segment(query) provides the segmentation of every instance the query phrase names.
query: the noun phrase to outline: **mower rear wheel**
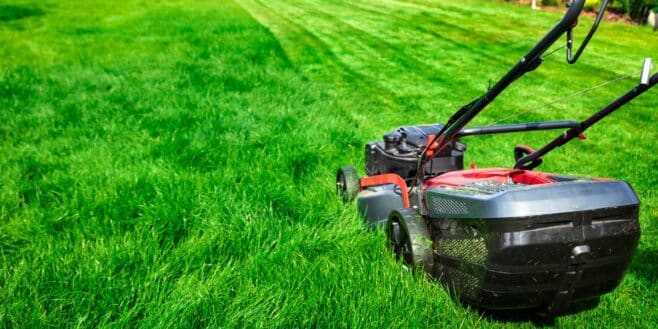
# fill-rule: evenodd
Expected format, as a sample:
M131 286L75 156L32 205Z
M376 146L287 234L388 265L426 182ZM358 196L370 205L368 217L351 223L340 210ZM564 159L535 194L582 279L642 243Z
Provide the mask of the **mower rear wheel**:
M359 192L360 187L358 174L355 168L350 166L343 166L338 169L336 176L336 191L338 195L342 198L343 202L347 203L355 199Z
M405 263L415 270L423 268L426 272L431 273L433 265L432 240L429 235L427 226L421 215L415 209L403 209L391 211L387 223L387 232L389 243L395 255L398 260L402 259Z

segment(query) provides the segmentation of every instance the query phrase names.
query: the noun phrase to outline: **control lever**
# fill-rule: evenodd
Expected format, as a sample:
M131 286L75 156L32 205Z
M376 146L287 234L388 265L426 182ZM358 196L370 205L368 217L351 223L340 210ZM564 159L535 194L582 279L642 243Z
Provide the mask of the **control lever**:
M530 147L523 145L517 145L514 149L514 157L517 162L522 158L531 154L536 151ZM531 161L520 164L517 169L531 170L540 165L543 161L541 157L537 157Z
M577 24L577 19L574 23L567 31L566 55L568 64L574 64L578 59L582 53L592 37L596 31L604 15L606 9L608 5L609 0L602 0L600 8L598 13L593 24L588 33L582 42L576 53L572 55L573 37L573 29ZM567 3L567 7L571 7L571 2Z

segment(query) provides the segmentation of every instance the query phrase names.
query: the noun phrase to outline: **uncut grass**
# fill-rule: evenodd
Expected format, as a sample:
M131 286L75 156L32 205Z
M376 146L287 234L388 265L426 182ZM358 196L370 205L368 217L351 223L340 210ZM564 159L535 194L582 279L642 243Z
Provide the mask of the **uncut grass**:
M362 145L394 126L438 121L485 89L487 78L497 79L542 34L559 16L542 12L532 21L524 8L483 1L347 2L231 2L86 4L72 1L47 6L28 2L15 4L28 16L0 21L0 37L7 46L0 48L1 163L0 282L0 325L7 326L272 326L401 327L474 325L528 327L532 322L490 319L457 304L439 285L404 270L388 255L382 233L366 234L352 208L344 209L333 196L333 174L337 165L362 163ZM551 155L543 170L629 179L643 200L642 226L644 233L636 259L620 288L603 297L599 307L558 319L561 325L617 326L621 323L644 327L656 322L655 288L656 212L653 144L656 140L653 92L612 116L588 135L593 141L570 146ZM577 67L559 63L555 55L521 83L534 89L511 88L480 124L507 117L506 109L541 104L562 94L565 86L590 86L635 68L642 57L655 52L636 28L606 23ZM469 158L481 165L510 166L512 146L527 137L470 138ZM532 114L532 119L579 117L595 103L610 99L634 83L628 82L592 97ZM533 145L552 134L530 134Z
M345 162L360 154L362 137L342 111L345 105L323 93L323 89L304 80L291 66L272 35L233 3L201 4L194 7L173 3L137 10L127 5L110 20L59 21L75 14L75 2L43 10L43 14L3 25L2 37L16 41L3 58L2 91L2 188L0 324L4 327L133 326L155 327L182 326L281 326L325 324L340 326L388 325L378 314L401 307L428 311L435 300L431 285L405 272L388 257L380 235L366 234L352 212L345 211L333 196L333 174L337 158ZM54 41L25 55L25 44ZM107 8L88 8L91 17L104 18ZM414 290L421 299L404 298ZM447 311L459 312L458 307L448 303Z

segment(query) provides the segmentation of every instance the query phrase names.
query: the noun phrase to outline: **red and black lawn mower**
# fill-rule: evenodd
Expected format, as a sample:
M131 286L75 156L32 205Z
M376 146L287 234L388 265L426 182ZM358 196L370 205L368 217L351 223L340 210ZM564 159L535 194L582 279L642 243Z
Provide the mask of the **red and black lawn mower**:
M538 67L549 47L566 32L567 38L566 50L568 63L575 63L597 28L608 1L603 1L595 22L578 50L572 55L572 32L585 1L573 0L562 20L504 76L481 96L461 108L443 124L400 127L384 135L382 140L365 145L366 177L360 178L353 167L341 167L337 174L337 191L345 201L356 199L359 211L368 225L374 228L384 227L396 257L415 269L423 269L444 283L463 301L487 309L538 309L546 315L553 316L565 311L571 302L595 298L612 290L620 283L635 252L640 234L638 197L627 182L610 179L576 177L533 171L548 152L581 135L586 129L658 83L658 73L650 76L651 60L645 59L639 84L584 121L557 121L473 127L467 128L467 124L515 80ZM525 146L517 146L514 151L516 163L512 169L495 168L463 170L463 155L467 147L460 137L550 129L567 129L537 152Z

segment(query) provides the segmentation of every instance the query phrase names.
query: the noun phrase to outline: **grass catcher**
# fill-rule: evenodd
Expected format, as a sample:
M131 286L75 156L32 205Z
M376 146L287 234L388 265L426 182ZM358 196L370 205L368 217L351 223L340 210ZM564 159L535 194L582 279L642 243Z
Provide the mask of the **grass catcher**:
M658 73L650 76L651 60L645 59L639 84L583 121L556 121L473 127L465 126L514 81L540 66L547 51L563 34L567 35L566 57L569 64L576 62L597 28L608 2L603 0L596 20L578 49L572 54L573 39L572 34L585 0L572 0L563 18L508 72L482 95L458 110L443 124L401 127L385 134L382 140L365 145L365 177L360 178L353 167L345 166L338 170L336 180L337 193L347 202L356 199L359 211L367 224L373 228L385 228L394 255L412 268L425 270L443 283L462 301L486 309L536 309L542 314L552 317L566 311L571 302L592 299L611 291L620 283L635 252L640 236L638 196L627 182L611 179L577 177L534 171L548 152L578 137L588 128L658 83ZM460 137L563 128L563 133L537 151L525 146L518 146L513 150L516 162L513 168L464 169L463 158L466 146Z

